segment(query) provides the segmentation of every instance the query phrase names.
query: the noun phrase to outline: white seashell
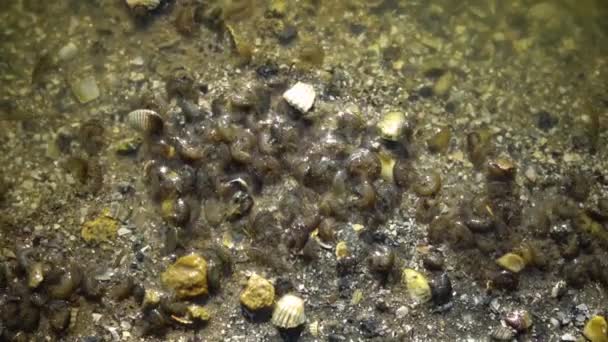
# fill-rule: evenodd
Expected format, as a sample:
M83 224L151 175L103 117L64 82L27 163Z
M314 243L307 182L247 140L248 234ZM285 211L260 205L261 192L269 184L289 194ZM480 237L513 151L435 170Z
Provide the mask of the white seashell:
M287 101L286 102L295 108L302 113L308 112L312 107L314 103L316 94L312 85L302 82L298 82L292 87L283 94L283 98Z
M127 5L132 9L136 7L144 7L149 10L153 10L159 6L161 2L161 0L126 0Z
M304 301L300 298L291 294L286 294L276 304L272 317L272 322L276 327L284 329L289 329L298 327L306 322L306 318L304 310Z
M162 130L163 126L163 122L162 118L159 114L154 111L146 109L141 109L130 112L127 116L127 121L129 125L133 128L142 132L147 133L153 134L158 133Z

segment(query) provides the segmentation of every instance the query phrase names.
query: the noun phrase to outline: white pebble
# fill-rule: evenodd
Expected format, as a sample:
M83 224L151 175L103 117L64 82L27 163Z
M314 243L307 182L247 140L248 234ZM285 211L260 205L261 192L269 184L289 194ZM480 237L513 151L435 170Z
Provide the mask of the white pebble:
M396 314L397 318L401 319L405 317L409 314L409 309L405 306L401 306L396 310Z
M71 59L78 53L78 49L76 45L72 42L69 42L59 50L57 55L58 59L63 61Z
M312 107L314 103L316 94L312 85L302 82L298 82L283 94L283 98L292 106L301 112L304 113L308 112Z

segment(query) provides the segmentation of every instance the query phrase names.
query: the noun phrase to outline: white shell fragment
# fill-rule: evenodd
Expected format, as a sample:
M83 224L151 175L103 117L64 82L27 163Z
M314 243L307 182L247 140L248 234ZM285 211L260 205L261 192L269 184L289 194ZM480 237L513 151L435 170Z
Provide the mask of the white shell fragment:
M298 82L284 93L283 96L287 103L302 113L308 112L312 107L314 103L316 94L312 85L302 82Z
M276 304L272 317L272 323L277 327L283 329L290 329L298 327L306 322L306 318L304 310L304 302L300 297L290 294L282 296Z
M377 125L380 135L383 139L391 141L398 141L401 137L404 130L406 118L404 113L397 111L385 113Z
M127 5L132 9L136 7L144 7L149 10L153 10L159 6L161 2L161 0L126 0Z
M162 130L163 126L163 122L162 118L159 114L152 110L144 109L140 109L130 112L127 116L127 122L132 128L145 133L153 134L158 133Z

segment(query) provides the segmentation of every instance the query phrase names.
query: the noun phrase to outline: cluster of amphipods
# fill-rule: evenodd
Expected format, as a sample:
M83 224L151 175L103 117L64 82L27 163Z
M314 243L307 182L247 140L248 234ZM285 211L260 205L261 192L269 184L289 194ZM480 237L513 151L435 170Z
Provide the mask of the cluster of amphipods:
M425 170L416 166L416 152L412 145L414 121L401 111L387 111L374 126L365 126L358 114L346 112L329 118L313 115L315 96L313 86L300 82L279 96L275 96L278 90L259 84L248 84L234 94L215 98L207 109L198 107L191 99L176 93L183 118L166 117L151 110L136 110L128 114L127 121L146 136L145 156L151 160L146 165L146 179L153 197L160 202L162 217L175 226L186 227L199 219L214 227L226 221L243 227L258 247L282 244L298 255L308 256L310 240L329 248L336 243L336 222L362 222L370 232L379 227L400 203L401 192L410 189L420 198L416 217L429 224L429 241L434 244L448 243L456 248L476 248L482 253L504 252L486 277L491 287L510 290L517 288L518 274L526 267L542 265L542 256L535 245L526 243L506 251L499 241L509 234L508 227L522 224L522 216L515 179L517 174L515 162L507 155L499 155L492 144L491 134L483 127L467 135L465 148L473 165L486 173L484 191L462 203L460 208L442 213L436 209L441 200L442 176L435 170ZM431 299L439 306L451 299L451 284L447 273L430 284L421 273L406 268L401 279L415 301L425 302ZM379 245L368 257L371 272L390 275L396 255L386 246ZM257 205L257 199L270 194L265 190L286 180L295 180L297 194L278 192L279 204L271 209ZM451 138L450 128L444 127L427 142L430 152L445 153ZM346 253L338 263L338 274L349 263L350 257ZM286 317L279 314L273 321Z
M585 270L570 273L608 282L601 262L588 256L595 245L607 242L598 224L608 218L605 202L599 202L597 210L583 212L575 206L550 206L551 217L537 216L528 219L523 213L519 199L516 163L508 155L499 155L493 150L490 132L480 128L466 136L466 151L473 165L485 172L483 189L448 210L440 210L444 181L439 171L418 168L413 140L414 122L401 110L389 110L373 125L365 125L359 113L346 111L333 115L316 113L314 86L301 82L288 89L252 83L230 95L215 97L207 107L201 106L193 92L194 82L180 71L178 78L168 83L166 91L180 110L166 111L152 103L127 114L125 122L140 134L143 141L140 154L145 185L165 224L165 253L183 254L179 248L190 250L188 239L192 228L219 229L229 226L244 232L251 245L246 254L253 260L262 260L273 270L285 269L281 259L296 256L314 260L315 247L335 250L337 275L346 278L358 264L349 242L339 241L339 226L346 223L365 227L365 232L360 234L368 269L382 281L399 278L413 302L423 303L431 301L437 306L447 305L453 296L452 284L440 261L430 255L424 259L424 266L431 271L443 271L432 282L413 267L394 272L400 265L401 252L374 235L401 202L402 193L410 191L417 196L416 219L429 224L428 236L430 244L446 243L457 249L474 249L485 255L492 255L487 283L488 289L516 290L519 276L526 268L546 265L541 249L533 243L511 241L517 228L532 220L537 234L549 237L560 244L560 252L566 258L585 257ZM161 332L169 326L197 326L211 318L205 307L189 302L194 297L213 295L230 273L230 252L211 248L200 255L183 255L162 274L161 281L173 297L151 288L144 288L126 280L110 291L115 299L135 297L141 304L147 334ZM31 331L41 315L36 303L47 303L36 294L44 293L52 298L58 330L69 328L70 306L64 302L79 291L89 298L99 298L102 294L98 284L76 267L66 267L54 272L44 260L31 261L24 257L19 270L29 291L24 300L9 302L2 314L23 317L22 322L8 319L10 331ZM240 298L245 318L265 317L284 332L298 331L305 323L304 301L294 293L275 294L273 284L260 277L252 275ZM529 314L516 311L506 317L496 336L511 337L530 329ZM445 153L450 141L450 128L444 127L426 142L431 153ZM598 236L597 241L590 241L582 252L568 233L572 226L586 236ZM574 177L566 187L572 198L583 199L579 177ZM568 280L573 286L578 277Z

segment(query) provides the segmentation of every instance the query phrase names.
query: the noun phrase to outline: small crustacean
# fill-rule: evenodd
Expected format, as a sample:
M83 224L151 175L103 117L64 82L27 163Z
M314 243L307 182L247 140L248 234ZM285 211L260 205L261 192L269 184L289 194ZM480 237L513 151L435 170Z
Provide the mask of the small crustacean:
M510 158L504 157L500 157L489 161L487 167L488 174L488 178L495 180L504 181L512 180L515 176L516 171L516 167L514 163Z
M304 301L300 298L292 294L286 294L277 302L272 317L272 323L277 327L281 329L291 329L299 327L306 322L306 317L304 309Z
M162 117L159 114L152 110L146 109L138 109L130 112L127 116L127 121L130 126L135 129L144 133L152 135L161 133L164 125Z
M395 254L391 248L387 246L376 246L370 254L368 258L368 265L371 271L382 274L388 274L392 269L394 264L395 258Z
M348 159L348 170L352 175L364 177L369 179L374 180L380 175L381 171L381 162L376 154L366 149L359 149L354 151Z
M447 273L443 273L439 278L432 282L431 287L432 298L433 302L437 305L443 305L447 303L451 300L452 296L452 286L451 281Z
M523 309L519 309L511 312L506 315L505 320L507 324L518 332L523 332L529 329L533 325L532 317L528 311Z

